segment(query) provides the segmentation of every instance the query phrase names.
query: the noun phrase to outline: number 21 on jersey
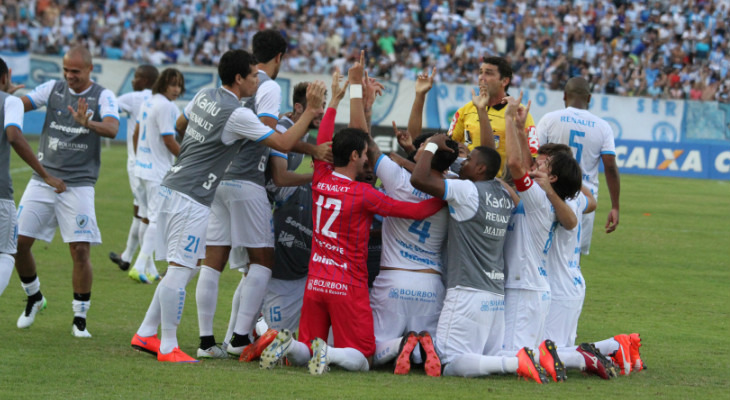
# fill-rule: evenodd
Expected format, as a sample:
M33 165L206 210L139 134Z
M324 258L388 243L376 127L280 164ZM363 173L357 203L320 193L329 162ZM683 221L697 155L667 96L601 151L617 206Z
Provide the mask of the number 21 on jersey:
M332 239L337 239L337 233L329 230L340 213L342 201L338 199L330 198L326 198L322 195L319 195L316 204L317 208L316 211L315 232L320 234L320 225L322 210L323 208L327 210L332 210L332 212L322 228L321 229L321 234Z

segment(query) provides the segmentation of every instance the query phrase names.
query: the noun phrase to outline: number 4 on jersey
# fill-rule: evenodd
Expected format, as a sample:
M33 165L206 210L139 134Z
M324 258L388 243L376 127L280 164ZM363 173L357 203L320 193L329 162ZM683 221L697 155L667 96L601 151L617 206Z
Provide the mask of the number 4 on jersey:
M431 226L431 222L420 220L422 221L413 221L415 222L409 226L408 231L417 235L418 235L420 243L424 243L430 236L428 232ZM422 230L418 227L423 223Z

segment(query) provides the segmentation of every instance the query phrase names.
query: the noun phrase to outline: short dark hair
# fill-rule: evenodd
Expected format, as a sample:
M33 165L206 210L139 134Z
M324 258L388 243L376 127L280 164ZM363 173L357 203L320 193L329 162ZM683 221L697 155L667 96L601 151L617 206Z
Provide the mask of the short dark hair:
M561 199L564 200L575 197L577 193L581 190L582 184L582 171L580 165L573 157L572 153L557 152L549 157L549 164L550 174L556 176L557 180L551 184L552 188Z
M140 74L146 81L146 87L151 87L157 80L159 76L159 70L154 66L149 64L145 64L138 67L137 70Z
M334 135L332 146L333 159L335 167L343 167L348 164L352 151L357 151L361 156L366 146L369 141L369 137L368 133L360 129L354 128L344 128Z
M445 150L437 150L434 155L431 162L431 169L437 171L442 172L448 169L455 161L458 157L458 144L455 140L448 139L445 144L454 151L450 152Z
M268 29L257 32L254 36L252 43L252 51L258 63L267 63L279 54L285 54L288 46L286 38L279 31L272 29Z
M485 179L488 180L494 179L501 166L501 156L495 149L484 146L477 146L471 151L470 155L472 159L478 165L483 165L486 167L485 174Z
M511 83L513 76L513 70L511 66L507 60L502 57L493 56L489 56L482 59L482 63L493 65L497 66L500 75L500 79L505 78L509 78L509 82L505 88L505 92L507 91Z
M573 156L572 151L568 145L557 143L547 143L542 145L538 148L537 155L545 155L549 157L560 152Z
M1 78L8 74L8 67L4 60L1 57L0 60L0 78Z
M308 106L307 105L306 94L308 86L310 82L301 82L294 86L293 91L292 101L292 105L299 103L304 107Z
M181 88L181 94L185 92L184 77L182 73L178 69L174 68L167 68L161 73L153 85L151 90L154 95L159 93L164 94L169 86L176 82Z
M219 76L223 85L230 85L234 83L236 75L240 75L244 78L250 74L252 70L251 66L256 65L256 60L251 54L244 50L239 49L237 50L230 50L223 54L219 62L218 69Z

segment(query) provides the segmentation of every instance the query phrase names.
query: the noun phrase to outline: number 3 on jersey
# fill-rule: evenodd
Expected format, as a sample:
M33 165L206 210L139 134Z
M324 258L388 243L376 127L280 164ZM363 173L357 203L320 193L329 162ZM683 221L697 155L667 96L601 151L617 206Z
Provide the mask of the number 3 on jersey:
M337 239L337 233L330 231L330 228L339 214L341 209L342 200L327 197L326 202L324 196L320 195L316 203L317 208L316 213L315 233L320 233L320 223L322 208L328 210L332 210L332 212L321 230L321 234L332 239Z

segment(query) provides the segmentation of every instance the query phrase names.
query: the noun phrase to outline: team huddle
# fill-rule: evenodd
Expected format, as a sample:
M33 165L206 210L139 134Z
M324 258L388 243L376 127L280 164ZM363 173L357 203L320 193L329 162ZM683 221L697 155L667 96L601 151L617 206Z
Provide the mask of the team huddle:
M321 80L294 86L291 113L280 115L283 92L275 80L289 44L277 30L262 30L254 36L252 53L234 49L223 54L217 68L222 87L200 90L181 112L173 102L185 91L184 75L175 68L137 67L132 92L119 97L90 80L91 56L86 48L72 48L63 58L64 80L51 80L18 99L6 65L0 60L0 121L3 125L0 160L8 166L10 145L35 170L16 211L9 174L0 177L0 218L9 229L0 230L0 294L6 287L14 265L29 300L16 325L28 329L45 305L31 249L35 239L51 241L58 226L73 258L73 336L92 337L85 322L91 295L90 245L102 243L94 209L94 188L100 165L100 138L116 136L120 111L130 114L127 170L136 203L125 250L109 258L139 283L158 283L143 319L130 345L165 362L197 362L203 358L238 358L269 370L279 365L306 366L311 374L323 374L331 364L356 372L393 364L395 374L408 374L412 366L421 366L429 376L480 376L509 373L540 383L565 381L567 369L576 369L607 379L645 369L639 353L641 339L637 333L619 334L601 341L576 345L578 321L587 289L580 268L581 254L588 254L597 204L599 159L603 164L612 204L605 232L616 230L619 216L619 179L611 127L588 111L590 87L582 78L571 78L564 88L565 109L546 114L536 125L523 101L506 93L513 75L507 60L486 56L479 69L479 93L455 114L448 134L422 133L423 108L435 73L419 74L407 131L393 130L408 158L382 154L370 133L372 109L384 86L365 72L364 56L342 76L335 70L329 92ZM233 297L229 327L220 345L212 332L220 277L227 264L242 276ZM195 358L180 350L176 330L183 313L188 284L197 275L196 297L200 342ZM45 106L47 110L37 158L22 137L23 112ZM349 125L335 133L337 107L349 91ZM306 154L313 159L313 173L296 173ZM162 278L155 267L154 259L169 263ZM316 144L308 136L317 129Z

